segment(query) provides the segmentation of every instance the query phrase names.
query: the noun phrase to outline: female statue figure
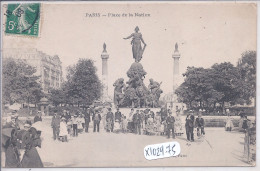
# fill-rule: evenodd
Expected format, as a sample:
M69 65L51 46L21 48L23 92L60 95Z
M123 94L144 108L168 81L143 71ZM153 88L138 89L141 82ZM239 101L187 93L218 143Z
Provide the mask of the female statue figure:
M133 37L132 41L131 42L132 47L133 57L135 60L135 62L139 62L141 59L146 46L146 44L143 39L142 36L142 34L137 31L139 31L139 27L137 26L135 29L135 33L133 33L129 36L123 39L128 39L132 37ZM145 45L144 46L142 49L141 42Z

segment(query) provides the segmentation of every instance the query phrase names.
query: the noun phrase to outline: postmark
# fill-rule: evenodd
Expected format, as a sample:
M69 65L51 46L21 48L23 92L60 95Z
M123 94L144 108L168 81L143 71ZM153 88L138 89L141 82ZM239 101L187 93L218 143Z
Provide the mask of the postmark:
M149 145L144 148L144 156L147 160L151 160L163 158L170 157L178 156L180 154L181 150L180 144L178 142L174 141L172 142L163 143L157 144Z
M18 3L16 4L8 4L7 7L6 12L5 10L4 14L6 17L5 29L5 33L9 34L20 35L24 35L37 37L39 36L40 12L40 3Z

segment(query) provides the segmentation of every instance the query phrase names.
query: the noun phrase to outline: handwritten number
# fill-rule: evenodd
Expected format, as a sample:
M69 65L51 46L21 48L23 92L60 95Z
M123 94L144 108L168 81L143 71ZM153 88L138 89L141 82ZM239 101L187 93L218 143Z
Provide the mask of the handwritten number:
M172 148L173 155L176 153L175 149L174 151L175 143Z

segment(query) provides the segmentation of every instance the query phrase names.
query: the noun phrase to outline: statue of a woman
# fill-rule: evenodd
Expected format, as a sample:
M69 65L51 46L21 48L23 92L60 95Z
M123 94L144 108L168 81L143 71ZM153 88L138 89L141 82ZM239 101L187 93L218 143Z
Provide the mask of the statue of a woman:
M142 36L142 34L138 32L139 30L138 25L135 29L135 33L133 33L129 36L123 39L128 39L132 37L133 37L132 42L131 40L132 47L133 57L135 60L135 62L139 62L141 59L146 46L146 44L143 39ZM145 45L144 46L142 49L141 42Z

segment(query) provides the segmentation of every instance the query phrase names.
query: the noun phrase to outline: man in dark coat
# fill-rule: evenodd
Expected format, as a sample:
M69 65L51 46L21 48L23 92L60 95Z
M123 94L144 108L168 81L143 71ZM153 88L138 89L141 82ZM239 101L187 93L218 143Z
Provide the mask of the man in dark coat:
M190 141L194 141L194 132L193 134L194 128L194 120L195 120L192 110L191 113L187 115L186 120L185 126L186 130L187 140Z
M87 108L87 110L85 114L84 113L85 125L85 132L88 132L89 125L90 121L90 117L91 113L90 108Z
M121 120L122 115L120 111L119 112L119 108L117 108L117 112L115 112L115 122L118 121L119 121L120 124Z
M142 118L139 112L139 110L136 110L136 112L133 116L133 119L135 131L136 135L138 133L140 136L141 134L141 126Z
M93 132L96 132L96 129L98 133L99 131L99 127L101 119L100 111L97 110L94 114L92 118L92 119L94 123L94 127Z
M108 112L106 116L107 126L107 131L110 132L110 131L113 132L114 124L114 115L111 110L111 107L110 109L109 107Z
M205 135L204 126L205 125L204 120L201 116L202 116L201 112L198 117L196 119L195 124L197 128L197 136L204 135Z
M172 116L172 112L170 110L169 113L169 117L168 115L166 119L167 129L167 134L169 139L170 137L170 133L172 130L172 138L175 138L174 127L175 118Z
M59 136L60 122L60 117L58 116L56 110L52 119L51 126L53 129L53 137L55 141L57 137L58 140Z

